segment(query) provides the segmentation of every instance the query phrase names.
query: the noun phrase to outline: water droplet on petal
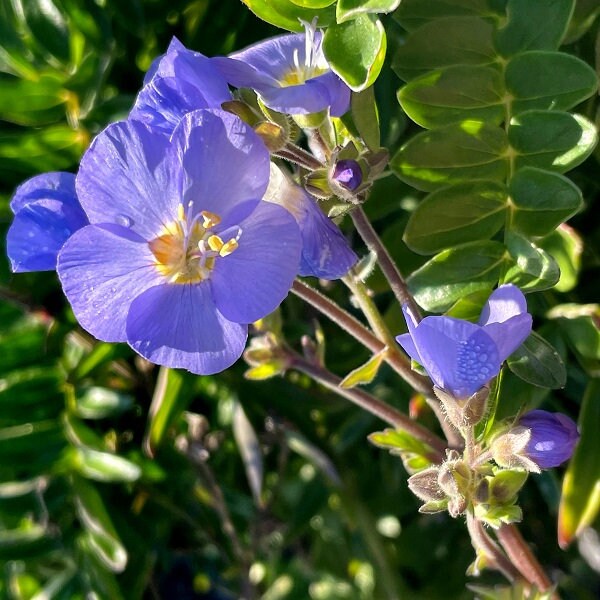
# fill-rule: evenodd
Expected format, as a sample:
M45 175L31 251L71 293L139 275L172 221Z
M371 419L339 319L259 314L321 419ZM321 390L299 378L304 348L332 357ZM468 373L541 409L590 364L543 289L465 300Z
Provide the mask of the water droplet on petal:
M133 224L133 220L129 217L128 216L123 214L120 214L116 216L117 225L118 224L124 227L131 227Z

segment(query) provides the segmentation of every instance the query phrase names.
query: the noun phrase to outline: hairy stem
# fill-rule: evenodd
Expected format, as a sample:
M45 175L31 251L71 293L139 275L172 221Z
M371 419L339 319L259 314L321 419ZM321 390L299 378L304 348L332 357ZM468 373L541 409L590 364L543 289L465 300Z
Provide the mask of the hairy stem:
M322 168L324 165L315 156L302 148L290 142L287 143L285 147L273 154L276 157L284 159L313 171L311 170Z
M471 511L469 509L466 514L467 527L475 550L483 553L488 561L491 567L499 571L512 583L521 578L519 572L507 557L502 550L487 533L480 521L476 520Z
M359 206L350 213L357 231L369 249L376 254L380 268L387 280L393 293L400 304L408 304L417 320L420 320L421 314L417 305L409 291L405 282L400 272L369 221L362 207Z
M412 420L401 412L375 397L362 390L354 388L340 388L341 379L326 369L307 361L299 355L290 351L291 367L306 374L327 388L348 400L397 429L402 430L430 446L432 450L428 458L435 462L441 462L445 453L446 443L427 429Z
M496 532L498 539L511 561L526 580L532 584L536 585L539 590L546 591L552 588L552 583L535 556L515 525L511 524L500 527Z
M390 351L391 335L388 331L385 342L380 339L354 317L329 298L302 281L296 280L293 285L292 292L318 310L346 331L373 353L376 354L388 347L385 358L386 362L406 381L416 390L426 395L431 395L431 385L428 380L411 370L409 362L397 348L395 339Z

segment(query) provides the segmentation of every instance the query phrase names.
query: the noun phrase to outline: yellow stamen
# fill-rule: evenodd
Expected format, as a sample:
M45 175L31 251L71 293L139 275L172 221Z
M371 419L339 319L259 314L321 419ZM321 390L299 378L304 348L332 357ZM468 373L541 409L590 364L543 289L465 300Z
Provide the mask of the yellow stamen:
M207 239L207 244L210 249L215 252L219 252L222 248L224 244L223 240L218 236L216 235L212 235Z
M224 257L229 255L238 248L238 243L236 239L232 238L227 242L223 245L219 251L219 256Z
M221 218L217 215L211 212L207 211L203 211L200 213L203 219L203 223L202 224L205 229L209 229L217 225L221 222Z

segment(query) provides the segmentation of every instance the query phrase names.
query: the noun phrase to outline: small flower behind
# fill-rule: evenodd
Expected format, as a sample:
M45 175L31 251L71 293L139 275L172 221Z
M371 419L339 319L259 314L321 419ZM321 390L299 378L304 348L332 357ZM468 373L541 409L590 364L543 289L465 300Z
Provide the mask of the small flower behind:
M478 324L447 316L430 316L418 322L408 306L402 307L410 333L400 335L396 339L412 359L422 365L436 386L456 399L468 398L484 386L499 373L502 364L523 342L531 334L532 318L528 312L525 297L516 286L509 284L501 286L493 292L483 308Z
M32 177L17 188L10 204L15 217L7 233L7 252L13 272L47 271L56 269L57 254L65 242L75 231L88 224L87 218L78 201L75 190L75 175L64 172L51 172Z
M319 112L329 109L330 116L341 116L348 110L350 99L350 90L336 74L332 72L322 50L322 32L316 29L315 24L303 23L305 27L305 34L292 34L279 36L260 42L232 55L213 59L227 81L232 85L239 88L243 87L255 90L265 105L272 110L292 115L305 115Z
M96 138L82 160L76 183L77 194L91 224L75 232L59 253L57 270L65 293L81 325L101 341L126 342L149 361L206 375L225 369L241 356L247 336L247 324L267 315L283 301L298 270L301 246L300 232L292 216L279 206L262 201L269 179L269 153L252 129L233 115L218 110L200 110L185 115L170 138L138 122L128 121L112 124Z
M542 410L533 410L523 415L509 431L500 435L493 440L491 448L495 461L502 466L511 468L518 467L534 472L559 466L570 458L580 437L577 426L568 416L558 413L552 413Z

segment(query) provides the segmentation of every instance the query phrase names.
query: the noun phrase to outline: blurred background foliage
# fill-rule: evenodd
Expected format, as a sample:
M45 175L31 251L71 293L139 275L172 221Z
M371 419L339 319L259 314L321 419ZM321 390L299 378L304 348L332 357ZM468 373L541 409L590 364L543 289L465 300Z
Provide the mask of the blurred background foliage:
M13 599L142 598L238 598L242 593L267 600L396 599L473 598L465 572L474 555L463 524L444 515L424 516L417 513L418 502L408 491L401 461L369 445L365 437L382 425L295 372L264 382L247 381L242 363L217 376L203 377L160 369L141 360L125 346L99 343L76 326L54 273L11 275L5 257L0 264L0 597ZM8 203L16 185L39 172L76 169L80 157L94 135L110 122L126 116L151 61L166 48L172 36L207 55L222 55L279 32L235 0L0 0L0 216L4 235L11 218ZM567 551L558 550L556 527L561 472L547 472L530 482L522 495L525 534L568 598L590 600L599 596L600 541L593 528ZM600 375L596 308L590 307L589 314L555 314L544 331L568 361L567 386L553 391L531 388L555 409L578 415L588 377ZM564 293L551 291L536 295L538 316L555 304L588 304L598 300L600 213L591 207L599 196L598 149L596 155L571 173L586 198L587 209L570 221L583 245L577 286ZM416 191L392 176L377 182L366 210L405 273L413 271L426 260L398 242L419 196ZM381 16L387 33L388 57L376 84L383 144L393 151L417 129L404 115L395 97L400 81L387 64L407 34L393 16ZM578 1L565 49L598 68L600 49L596 0ZM377 395L435 427L425 405L383 367L371 387ZM344 333L322 321L330 370L344 375L367 357ZM293 297L282 306L285 333L292 344L315 332L314 313ZM392 328L400 330L400 312L376 274L370 281ZM599 106L595 95L580 111L595 120ZM485 574L479 583L499 583L494 574ZM342 292L332 286L329 291L344 303Z

